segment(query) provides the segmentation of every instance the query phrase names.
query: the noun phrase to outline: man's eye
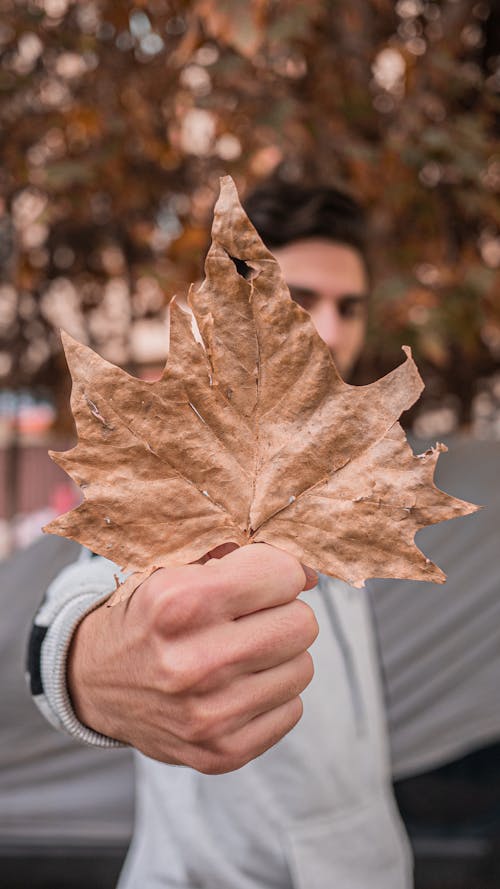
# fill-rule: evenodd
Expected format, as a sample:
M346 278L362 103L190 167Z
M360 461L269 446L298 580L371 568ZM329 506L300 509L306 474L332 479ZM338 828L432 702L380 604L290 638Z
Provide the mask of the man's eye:
M303 292L290 288L290 294L293 300L299 305L307 311L311 311L315 304L317 300L314 294L311 294Z
M350 299L340 300L337 305L337 309L340 316L345 319L355 319L364 317L366 309L365 301L360 299Z

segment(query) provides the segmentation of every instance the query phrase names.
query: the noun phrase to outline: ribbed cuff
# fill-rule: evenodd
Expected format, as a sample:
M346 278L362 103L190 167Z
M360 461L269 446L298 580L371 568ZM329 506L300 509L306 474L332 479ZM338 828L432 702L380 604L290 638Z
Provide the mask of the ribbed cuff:
M123 743L93 730L79 721L73 709L67 687L67 661L69 649L74 632L83 618L109 598L110 592L96 599L95 593L82 594L68 602L53 621L44 640L41 655L41 671L44 690L49 712L44 709L45 714L56 727L63 729L81 743L91 746L108 748L125 747Z

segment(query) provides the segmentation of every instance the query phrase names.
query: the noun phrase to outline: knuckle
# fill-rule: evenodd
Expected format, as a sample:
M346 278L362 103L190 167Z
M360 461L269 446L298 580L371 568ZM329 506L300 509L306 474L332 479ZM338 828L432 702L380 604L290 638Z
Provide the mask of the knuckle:
M173 650L168 652L164 653L162 660L162 686L165 693L169 695L182 695L188 693L194 689L199 681L200 673L200 668L197 663L190 659L180 656L176 656L176 652Z
M211 743L213 738L216 737L220 724L218 713L202 700L194 699L187 703L182 716L181 722L180 735L181 739L196 745L200 745Z
M158 569L141 587L141 607L145 613L150 614L153 623L164 635L173 636L193 627L198 627L206 623L210 612L210 598L207 594L205 576L200 565L189 565L180 568Z
M200 644L200 637L188 641L180 640L167 643L168 650L163 652L162 659L164 691L169 694L181 696L195 692L199 695L207 695L224 687L233 672L233 660L235 659L230 651L215 649L205 640L205 644Z
M138 588L134 597L136 604L140 598L141 611L149 615L155 616L159 598L162 596L162 575L166 569L160 569L144 581Z
M207 599L204 595L198 577L194 576L191 570L187 572L183 574L179 573L166 583L155 604L155 613L159 624L165 633L173 636L190 628L198 627L205 622L207 613ZM192 569L197 566L188 566Z
M164 610L169 597L169 593L172 583L171 572L167 569L158 569L145 581L141 588L141 608L147 613L152 615L156 623L161 616Z

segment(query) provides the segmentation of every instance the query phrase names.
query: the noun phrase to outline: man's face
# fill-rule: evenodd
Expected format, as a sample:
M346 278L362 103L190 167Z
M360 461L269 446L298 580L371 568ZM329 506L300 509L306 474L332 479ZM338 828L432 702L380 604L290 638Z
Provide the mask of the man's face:
M348 377L361 353L365 341L368 295L368 280L362 257L354 248L322 238L312 238L296 241L272 251L281 267L293 299L309 312L318 332L331 351L338 369L343 378Z

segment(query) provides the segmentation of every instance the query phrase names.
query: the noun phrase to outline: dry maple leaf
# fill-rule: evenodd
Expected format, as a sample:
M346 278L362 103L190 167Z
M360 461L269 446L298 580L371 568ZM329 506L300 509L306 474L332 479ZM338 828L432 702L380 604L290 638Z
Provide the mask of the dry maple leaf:
M426 525L475 511L475 507L439 491L433 484L434 468L441 446L415 457L397 420L418 398L423 385L408 348L405 362L379 381L358 388L342 381L329 353L307 313L292 301L277 263L243 213L232 179L224 178L216 208L204 283L190 292L189 302L203 342L194 335L190 316L172 302L169 357L161 379L149 383L130 376L63 334L73 385L71 402L80 440L74 449L51 456L81 487L86 498L79 507L53 521L44 529L76 540L134 573L114 594L113 601L123 601L155 568L194 561L219 544L265 542L287 550L308 565L360 587L367 577L393 577L444 581L445 575L414 546L415 531Z

